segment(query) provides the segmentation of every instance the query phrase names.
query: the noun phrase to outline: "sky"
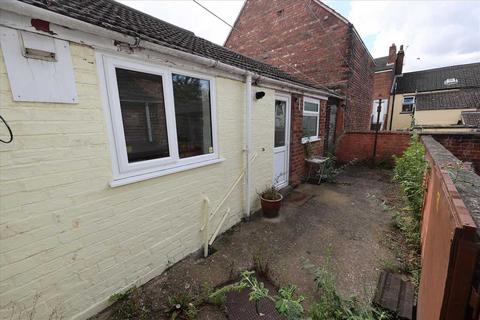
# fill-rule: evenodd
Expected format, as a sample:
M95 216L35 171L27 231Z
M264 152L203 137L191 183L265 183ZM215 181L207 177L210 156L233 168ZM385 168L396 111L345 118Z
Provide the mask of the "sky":
M348 19L354 25L373 57L388 56L388 48L394 42L398 47L403 43L405 51L404 72L420 70L458 64L480 62L480 1L471 0L467 1L456 0L446 1L404 1L326 0L325 3ZM117 0L123 3L161 19L194 32L199 36L222 46L231 28L190 0ZM242 7L244 0L199 0L199 2L232 25Z

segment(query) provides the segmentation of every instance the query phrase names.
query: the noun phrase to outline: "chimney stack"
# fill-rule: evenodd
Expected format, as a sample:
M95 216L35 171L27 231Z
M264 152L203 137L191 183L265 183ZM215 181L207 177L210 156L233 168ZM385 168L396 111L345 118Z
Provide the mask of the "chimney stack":
M395 75L398 75L402 74L404 58L404 54L403 45L401 45L399 50L396 56L395 67Z
M394 43L390 46L389 51L387 62L387 64L394 64L396 61L396 56L397 52L395 43Z

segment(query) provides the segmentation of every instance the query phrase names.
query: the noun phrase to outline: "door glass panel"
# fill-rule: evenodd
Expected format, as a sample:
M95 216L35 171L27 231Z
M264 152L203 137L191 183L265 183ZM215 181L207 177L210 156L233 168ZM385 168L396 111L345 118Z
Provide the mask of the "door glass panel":
M276 100L275 103L275 128L274 147L280 147L285 146L286 126L286 101Z
M117 68L116 72L122 117L128 160L129 163L161 158L169 157L169 151L164 101L162 76L133 71Z

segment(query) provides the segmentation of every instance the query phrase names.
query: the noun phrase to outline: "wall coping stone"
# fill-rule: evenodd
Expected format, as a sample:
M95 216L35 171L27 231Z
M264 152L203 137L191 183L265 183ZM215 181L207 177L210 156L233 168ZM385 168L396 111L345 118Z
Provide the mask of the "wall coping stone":
M433 159L436 165L438 165L442 171L448 174L452 181L465 206L469 212L478 228L477 233L480 237L480 176L471 170L461 167L462 161L456 157L447 149L430 135L422 135L421 139L427 150ZM454 169L458 171L454 173L447 168L453 166L459 165Z

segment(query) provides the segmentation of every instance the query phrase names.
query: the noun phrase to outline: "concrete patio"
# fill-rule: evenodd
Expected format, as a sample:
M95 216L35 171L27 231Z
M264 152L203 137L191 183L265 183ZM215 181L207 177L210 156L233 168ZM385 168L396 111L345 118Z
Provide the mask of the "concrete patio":
M163 274L149 282L140 289L142 293L155 310L162 311L168 298L182 291L192 291L205 285L215 288L236 280L241 271L253 268L255 258L268 266L268 276L273 284L278 287L293 283L299 288L299 292L307 297L306 306L312 302L307 298L316 295L312 274L304 268L306 260L315 265L321 265L327 256L331 257L339 291L346 296L355 295L367 299L372 298L380 269L385 261L394 259L393 254L384 244L385 234L389 229L391 217L381 204L399 189L391 180L390 171L363 167L352 167L340 175L335 184L325 183L319 185L303 184L288 195L282 208L280 217L274 220L267 220L258 215L247 222L240 223L217 239L213 246L216 251L206 259L193 255L173 266ZM200 319L222 319L226 316L222 313L209 307L201 312ZM109 311L105 310L98 318L108 318Z

